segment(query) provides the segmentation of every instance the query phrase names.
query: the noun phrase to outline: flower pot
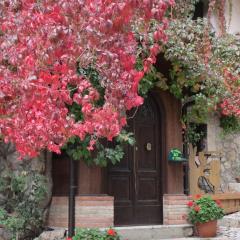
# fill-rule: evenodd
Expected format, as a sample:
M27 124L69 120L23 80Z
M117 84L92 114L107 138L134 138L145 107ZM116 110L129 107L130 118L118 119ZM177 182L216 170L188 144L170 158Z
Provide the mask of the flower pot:
M239 183L240 183L240 177L239 176L235 178L236 182Z
M216 236L217 228L217 220L212 220L214 221L210 221L205 223L196 223L195 228L196 226L196 232L199 237L214 237Z

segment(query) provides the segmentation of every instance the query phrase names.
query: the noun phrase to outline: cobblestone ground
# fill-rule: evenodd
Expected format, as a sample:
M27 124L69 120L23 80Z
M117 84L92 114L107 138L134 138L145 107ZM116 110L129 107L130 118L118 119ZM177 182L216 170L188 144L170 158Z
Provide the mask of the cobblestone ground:
M220 227L219 229L218 236L214 238L200 238L196 237L182 238L176 238L170 240L173 240L205 240L240 240L240 228L234 228ZM165 239L168 240L170 239Z
M223 239L236 240L240 240L240 228L232 228L220 227L220 233Z

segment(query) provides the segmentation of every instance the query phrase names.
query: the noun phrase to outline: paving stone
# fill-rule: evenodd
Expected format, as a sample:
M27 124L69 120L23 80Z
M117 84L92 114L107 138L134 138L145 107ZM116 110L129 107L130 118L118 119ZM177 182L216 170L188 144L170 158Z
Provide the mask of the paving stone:
M61 240L65 239L65 229L56 229L52 231L46 231L41 234L37 239L38 240Z

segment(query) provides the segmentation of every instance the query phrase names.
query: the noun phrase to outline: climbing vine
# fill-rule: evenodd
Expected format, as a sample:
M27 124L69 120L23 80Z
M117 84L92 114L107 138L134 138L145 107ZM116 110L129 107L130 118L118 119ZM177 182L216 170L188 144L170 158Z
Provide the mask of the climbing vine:
M163 78L158 78L158 82L153 76L152 80L161 86L160 81L164 89L168 89L174 96L182 101L183 105L187 102L191 102L191 106L188 111L184 113L182 121L184 126L189 126L189 123L201 124L207 122L209 113L214 112L227 116L231 119L239 119L240 115L240 108L239 95L240 89L239 78L240 68L239 64L240 60L240 42L237 36L226 32L226 22L224 15L226 0L219 1L211 0L205 17L195 19L195 5L201 2L197 0L189 0L185 1L177 1L171 12L171 20L167 32L168 42L163 46L164 58L171 63L167 77L167 81ZM220 31L216 32L211 26L211 17L214 14L217 18ZM229 129L238 131L239 128L234 122ZM229 12L232 8L231 1L229 1ZM228 129L227 124L221 124L221 126Z

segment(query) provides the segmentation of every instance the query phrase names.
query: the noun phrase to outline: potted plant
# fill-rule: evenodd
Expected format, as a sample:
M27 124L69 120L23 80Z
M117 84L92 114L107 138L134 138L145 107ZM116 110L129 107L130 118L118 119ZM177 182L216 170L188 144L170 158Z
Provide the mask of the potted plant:
M212 196L205 196L197 195L193 201L188 202L189 212L188 216L188 220L195 226L195 231L199 237L214 237L216 236L217 226L217 220L222 218L224 216L224 212L220 201L218 200L214 201L211 197Z

